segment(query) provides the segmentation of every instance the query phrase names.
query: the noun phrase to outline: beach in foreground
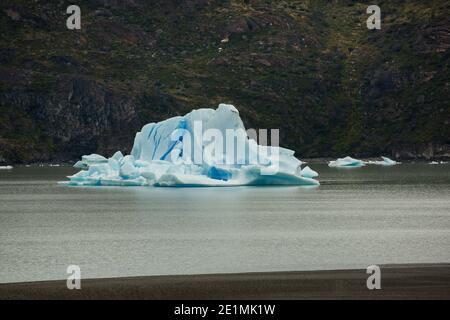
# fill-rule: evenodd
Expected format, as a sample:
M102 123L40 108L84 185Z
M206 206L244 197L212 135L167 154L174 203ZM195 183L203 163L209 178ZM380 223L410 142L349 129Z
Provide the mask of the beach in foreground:
M0 299L450 299L450 264L411 264L407 265L381 265L381 290L368 290L366 284L368 275L365 270L281 272L226 274L204 275L167 276L156 276L82 280L80 290L67 290L66 280L0 284Z

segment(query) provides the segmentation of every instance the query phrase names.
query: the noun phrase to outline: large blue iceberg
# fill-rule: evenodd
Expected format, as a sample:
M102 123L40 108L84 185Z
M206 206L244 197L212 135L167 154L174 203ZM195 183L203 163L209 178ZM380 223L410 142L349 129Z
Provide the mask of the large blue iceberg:
M83 170L69 177L68 184L78 186L92 185L103 186L159 186L182 187L259 185L297 185L314 186L320 183L312 178L317 175L307 170L302 172L301 167L302 162L294 157L294 151L276 146L264 146L249 138L237 109L233 105L220 104L217 109L202 109L194 110L184 116L178 116L156 123L147 124L136 135L131 154L124 156L119 150L110 159L97 154L85 155L74 166Z

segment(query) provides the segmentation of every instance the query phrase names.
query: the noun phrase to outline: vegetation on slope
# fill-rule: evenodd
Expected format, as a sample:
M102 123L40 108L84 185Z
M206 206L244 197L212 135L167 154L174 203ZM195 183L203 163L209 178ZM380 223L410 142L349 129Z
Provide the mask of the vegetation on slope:
M215 107L220 101L237 105L247 127L260 128L280 128L281 145L297 150L299 157L337 156L347 154L366 156L388 153L398 157L418 157L449 156L449 118L450 4L446 1L376 1L382 10L382 30L368 30L366 26L368 2L358 1L181 0L104 0L49 3L45 1L17 1L0 3L0 161L17 162L71 160L89 152L110 153L119 149L129 151L135 133L143 124L182 114L199 107ZM82 30L66 30L66 7L75 2L82 9Z

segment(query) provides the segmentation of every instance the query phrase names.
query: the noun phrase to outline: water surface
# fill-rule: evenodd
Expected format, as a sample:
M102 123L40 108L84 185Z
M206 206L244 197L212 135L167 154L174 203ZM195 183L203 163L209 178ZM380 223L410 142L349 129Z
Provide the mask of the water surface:
M371 264L450 262L450 165L404 164L393 167L370 166L356 169L332 169L323 164L311 164L312 169L319 171L322 185L316 188L294 187L254 187L178 189L145 187L72 187L57 185L58 181L77 170L67 167L20 167L0 171L0 282L34 281L66 278L66 267L72 264L80 265L83 278L148 275L334 269L366 267Z

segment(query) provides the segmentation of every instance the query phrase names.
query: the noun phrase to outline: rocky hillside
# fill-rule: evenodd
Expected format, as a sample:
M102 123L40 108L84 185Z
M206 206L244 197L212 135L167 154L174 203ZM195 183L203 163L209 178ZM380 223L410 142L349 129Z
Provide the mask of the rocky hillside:
M284 0L165 0L15 1L7 0L0 3L0 162L17 163L41 161L69 161L91 152L109 155L115 150L129 151L136 131L144 124L182 114L199 107L216 107L220 101L237 105L247 127L260 128L279 128L282 145L296 150L301 158L347 155L362 156L385 154L403 158L450 157L450 1L375 1L382 9L382 30L368 30L366 26L368 1ZM68 30L66 8L71 4L79 4L82 12L82 30Z

